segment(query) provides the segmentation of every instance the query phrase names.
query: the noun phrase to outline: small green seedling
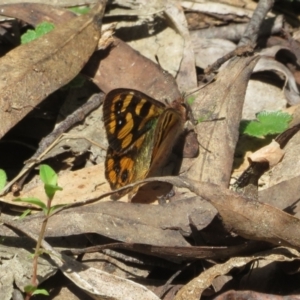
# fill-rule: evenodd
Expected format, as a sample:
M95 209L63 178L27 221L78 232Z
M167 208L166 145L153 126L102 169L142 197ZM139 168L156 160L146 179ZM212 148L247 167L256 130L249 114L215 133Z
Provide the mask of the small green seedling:
M255 137L260 137L268 135L272 135L281 133L287 129L289 123L292 119L292 116L290 114L279 111L272 112L262 111L256 115L257 120L250 121L248 120L242 120L240 126L240 133Z
M44 35L54 29L54 24L47 22L42 22L36 26L35 30L30 29L25 33L21 36L21 44L25 44L30 42Z
M47 205L42 201L39 199L34 197L22 198L17 198L13 201L27 203L35 205L41 208L46 216L49 217L53 211L63 206L64 205L57 205L51 206L51 202L56 192L56 191L60 191L63 189L57 185L57 175L53 169L50 166L46 165L41 165L40 168L40 177L44 184L44 189L46 194L48 198Z
M49 295L47 291L43 289L38 289L37 284L37 274L38 258L43 252L41 248L41 244L44 237L48 220L51 216L54 211L63 206L64 205L57 205L51 206L51 204L56 192L62 190L58 185L57 181L58 177L54 170L50 166L46 165L41 165L39 175L41 179L44 184L44 188L47 199L46 204L39 199L34 197L24 198L18 198L13 200L15 201L33 204L39 207L44 211L45 217L42 223L40 232L35 251L33 258L33 270L32 279L30 284L24 287L26 294L26 300L28 300L34 295L40 294L45 295ZM22 216L23 218L25 213L23 213ZM27 209L26 214L29 213Z

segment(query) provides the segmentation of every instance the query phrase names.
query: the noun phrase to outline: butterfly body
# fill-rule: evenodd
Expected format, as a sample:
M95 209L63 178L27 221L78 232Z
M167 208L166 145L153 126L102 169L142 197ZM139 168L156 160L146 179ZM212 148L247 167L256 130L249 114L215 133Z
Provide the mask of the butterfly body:
M185 118L185 109L180 105L177 107L167 106L160 102L138 91L127 89L117 89L108 93L104 102L103 109L103 117L109 145L105 163L105 175L110 185L112 190L117 189L134 182L156 174L155 172L164 165L170 154L173 146L183 129ZM129 191L125 190L117 195L118 198Z

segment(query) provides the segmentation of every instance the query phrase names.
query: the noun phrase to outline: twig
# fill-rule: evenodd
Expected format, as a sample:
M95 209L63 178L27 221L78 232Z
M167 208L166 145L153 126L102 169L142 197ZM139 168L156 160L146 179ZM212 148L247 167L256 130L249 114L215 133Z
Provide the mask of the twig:
M238 45L239 46L243 46L247 45L254 46L256 43L259 33L260 28L269 10L273 7L274 1L275 0L260 0L246 29Z
M210 74L214 72L224 63L230 59L235 56L240 56L248 53L252 53L254 49L257 39L259 35L259 31L269 10L271 9L274 3L274 0L260 0L246 29L236 49L228 53L219 59L210 66L207 67L204 72L206 74Z
M70 115L63 121L46 137L41 141L39 147L33 156L29 159L24 167L16 177L6 185L0 195L5 194L11 186L15 184L19 180L20 180L19 184L14 185L15 191L20 190L26 177L25 174L29 172L52 147L53 142L59 138L63 133L67 131L75 124L83 120L90 112L99 107L102 103L104 99L104 93L101 93L92 95L88 101L74 112Z
M213 64L208 66L204 71L205 74L210 74L217 71L223 63L224 63L233 57L237 56L241 56L247 53L251 54L252 52L253 54L254 49L252 46L248 45L244 45L244 46L237 47L236 49L226 54L222 57L216 60Z

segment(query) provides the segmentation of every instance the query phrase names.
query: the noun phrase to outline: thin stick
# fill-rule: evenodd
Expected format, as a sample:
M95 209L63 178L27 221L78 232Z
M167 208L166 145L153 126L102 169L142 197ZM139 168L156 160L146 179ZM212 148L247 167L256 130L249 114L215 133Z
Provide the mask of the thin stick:
M55 141L59 141L63 133L67 131L75 124L83 120L90 112L99 107L102 103L104 99L104 93L101 93L92 95L88 101L74 112L70 115L62 122L47 136L41 141L39 147L33 156L28 160L26 164L17 176L6 185L0 194L0 196L4 195L19 179L21 187L26 177L24 178L25 174L29 172L42 158L42 157L52 149L54 145L56 145ZM18 187L15 188L18 190Z
M238 45L239 46L243 46L248 45L253 46L255 45L258 38L258 34L264 20L269 10L273 7L274 1L275 0L260 0L246 29Z

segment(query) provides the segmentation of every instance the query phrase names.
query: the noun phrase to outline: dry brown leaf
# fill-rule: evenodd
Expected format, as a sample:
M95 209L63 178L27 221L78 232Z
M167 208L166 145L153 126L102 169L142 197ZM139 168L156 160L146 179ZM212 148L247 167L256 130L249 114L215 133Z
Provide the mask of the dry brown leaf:
M50 245L43 241L42 246L49 251L51 257L60 268L64 275L94 299L101 300L105 299L116 300L123 300L125 295L127 300L137 300L141 299L146 300L160 300L157 296L145 287L130 280L124 279L120 277L112 275L100 270L85 265L73 259L54 250Z
M211 183L198 182L190 179L177 177L162 177L160 178L149 178L143 182L158 180L164 182L168 182L178 187L183 187L188 189L207 200L215 207L222 218L223 223L227 229L247 239L265 241L277 245L285 245L300 249L300 239L299 235L300 227L300 219L294 217L274 207L242 196L234 192Z
M287 210L291 213L297 213L296 216L299 217L299 207L298 203L299 197L300 175L295 177L287 180L284 180L266 189L262 190L258 192L258 197L259 201L269 204L283 210L283 209Z
M74 13L66 9L56 7L52 5L47 5L43 0L43 4L39 3L18 3L14 4L12 3L5 5L0 5L0 10L2 15L4 15L22 20L25 22L34 26L44 21L50 22L56 24L56 25L62 23L75 17ZM3 4L3 1L0 2Z
M131 88L142 92L158 100L165 102L166 98L169 101L180 98L181 96L174 78L168 73L163 71L160 67L134 50L124 42L117 38L114 38L114 41L111 46L107 51L98 51L94 53L88 63L81 72L86 75L92 78L94 82L100 89L106 93L113 89L120 88ZM116 76L116 70L118 70L118 76Z
M124 279L86 265L75 260L64 254L59 253L43 240L41 244L51 258L64 274L69 279L94 299L100 300L104 299L119 300L124 299L124 294L126 295L126 299L136 300L141 298L147 300L159 300L159 298L153 293L143 286L132 281ZM26 233L29 237L37 242L39 236L30 232L31 231L26 231ZM19 221L15 228L24 233L23 227Z
M75 207L62 211L58 214L53 215L48 221L47 236L63 236L83 234L90 232L99 234L120 241L134 243L140 243L152 245L171 246L189 246L183 235L189 236L191 232L189 217L192 218L194 225L200 230L210 224L217 211L206 201L199 199L199 196L181 201L176 201L164 206L152 205L146 205L117 202L102 202L91 205L80 207ZM24 229L37 234L40 230L40 225L44 217L42 213L37 215L29 216L22 220L22 225ZM9 234L3 231L4 227L0 227L2 237Z
M200 298L203 291L210 286L215 278L221 275L224 275L234 268L238 268L244 266L250 262L255 260L260 259L271 261L292 261L296 259L299 259L300 255L298 252L293 249L285 248L279 248L269 251L261 252L254 256L246 257L236 257L232 258L225 263L216 265L203 272L197 277L195 278L182 288L176 295L175 300L197 300ZM294 256L292 258L289 256Z
M200 122L197 127L198 140L200 145L200 154L189 171L187 176L198 179L202 181L215 183L227 187L229 183L230 179L234 153L239 133L238 131L247 84L257 59L252 57L243 58L239 57L231 61L224 70L219 73L216 81L201 90L198 98L192 103L193 112L196 119L203 117L203 110L206 106L206 115L208 115L206 122Z
M101 1L90 13L74 19L67 23L57 26L54 30L40 38L30 43L21 46L11 51L0 60L0 72L2 76L0 87L1 94L0 99L1 112L0 113L0 136L2 136L48 95L67 83L77 75L97 46L101 31L101 22L104 11L104 6ZM85 45L81 47L78 45Z

